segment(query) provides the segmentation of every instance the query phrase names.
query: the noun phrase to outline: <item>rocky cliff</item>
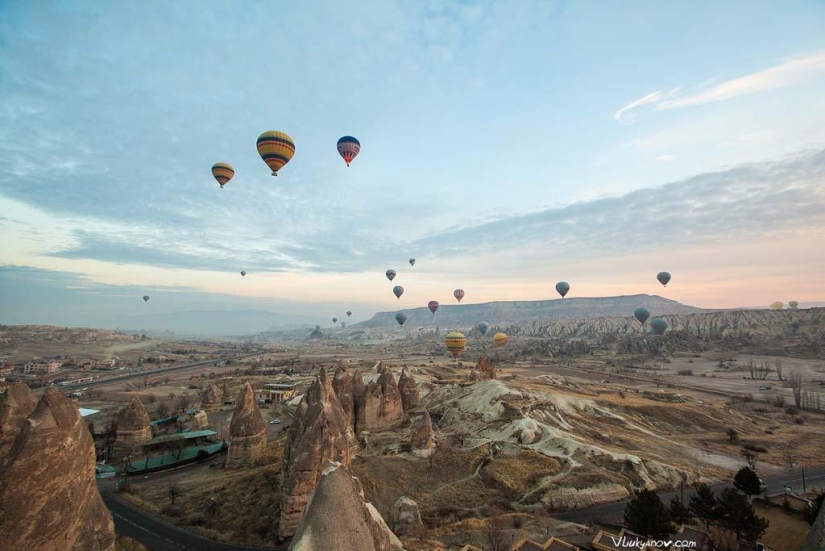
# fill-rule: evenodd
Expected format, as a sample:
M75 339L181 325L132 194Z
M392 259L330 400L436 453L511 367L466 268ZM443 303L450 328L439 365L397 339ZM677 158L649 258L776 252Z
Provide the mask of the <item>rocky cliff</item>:
M355 416L355 401L353 393L353 382L352 378L342 363L336 369L332 384L333 389L338 399L347 418L349 425L354 428Z
M398 388L401 395L403 410L408 413L418 408L420 404L420 397L417 385L415 380L409 373L406 365L405 365L399 378L398 384Z
M55 389L49 389L26 420L0 470L0 544L4 549L58 551L68 550L85 551L114 551L115 532L112 517L99 495L95 480L95 454L93 440L74 403Z
M266 431L266 424L255 400L253 391L250 385L246 382L240 393L237 405L230 424L230 440L226 463L227 468L247 466L253 465L261 455L267 444Z
M365 431L376 432L390 429L396 427L403 419L403 405L401 395L392 372L379 364L380 375L377 381L371 382L366 386L357 399L356 412L356 429L358 433Z
M27 385L19 382L9 387L4 394L0 395L0 463L9 451L16 437L22 429L27 417L34 411L38 402L36 397Z

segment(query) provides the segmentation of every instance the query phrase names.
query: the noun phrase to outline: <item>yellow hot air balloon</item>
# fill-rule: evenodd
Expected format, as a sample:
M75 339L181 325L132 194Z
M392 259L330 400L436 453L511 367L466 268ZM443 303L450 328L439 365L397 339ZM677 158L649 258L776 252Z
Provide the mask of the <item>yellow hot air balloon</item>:
M445 344L448 351L456 358L466 347L466 338L461 332L449 332L445 338Z
M776 301L770 305L770 309L775 310L780 310L782 309L784 305L782 302L778 301Z
M268 131L261 134L257 140L257 150L260 156L270 169L273 177L277 176L277 172L290 161L294 154L295 150L295 145L292 139L288 134L278 131Z
M494 342L497 347L503 347L507 345L509 338L506 334L500 332L495 334L493 338Z
M235 172L232 166L228 163L217 162L212 167L212 172L213 176L219 184L221 188L233 178Z

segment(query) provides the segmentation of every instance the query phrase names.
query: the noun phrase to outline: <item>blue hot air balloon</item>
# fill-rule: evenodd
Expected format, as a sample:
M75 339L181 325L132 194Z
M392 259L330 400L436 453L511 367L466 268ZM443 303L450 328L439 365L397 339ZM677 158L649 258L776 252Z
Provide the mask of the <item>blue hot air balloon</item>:
M640 323L644 324L648 320L650 316L650 312L644 307L639 307L634 310L634 316Z
M663 335L667 329L668 325L666 321L662 318L653 318L650 322L651 327L655 335Z

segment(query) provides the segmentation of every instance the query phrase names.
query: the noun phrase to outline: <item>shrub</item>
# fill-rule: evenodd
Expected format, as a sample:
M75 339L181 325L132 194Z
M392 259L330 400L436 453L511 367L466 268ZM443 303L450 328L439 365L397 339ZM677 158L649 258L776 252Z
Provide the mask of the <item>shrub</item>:
M761 453L767 453L768 450L763 446L748 443L743 445L744 448L750 451Z
M693 371L689 369L685 370L681 370L677 371L678 376L679 375L686 376L693 376Z
M201 513L197 512L189 515L186 519L184 523L190 526L207 526L208 522L206 516Z
M795 419L796 424L801 425L805 423L805 419L803 417L799 416L797 417L795 417L794 421Z
M182 516L183 512L181 507L174 505L168 504L161 509L161 514L167 516L174 518L178 518Z

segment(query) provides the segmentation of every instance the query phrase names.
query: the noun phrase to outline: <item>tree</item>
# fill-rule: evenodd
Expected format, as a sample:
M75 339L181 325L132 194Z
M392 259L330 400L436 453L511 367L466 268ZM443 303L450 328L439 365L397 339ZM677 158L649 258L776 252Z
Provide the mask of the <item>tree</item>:
M168 409L165 403L163 402L159 402L156 408L156 414L159 418L163 418L167 416L168 416Z
M797 408L801 408L802 381L799 372L794 372L789 374L787 382L787 386L792 389L795 404Z
M762 488L762 484L757 473L753 471L750 467L744 467L736 473L734 480L734 487L749 497L760 494Z
M677 496L673 496L670 502L669 509L672 522L677 525L688 524L692 521L694 516L691 511Z
M753 543L764 534L769 525L768 521L758 516L745 495L732 488L726 488L722 493L719 500L719 524L724 528L730 530L736 534L737 538Z
M735 443L739 441L739 437L738 433L735 429L731 428L727 429L726 433L731 443Z
M755 453L747 449L743 448L740 452L742 456L746 459L748 466L751 470L756 471L756 457Z
M695 516L706 523L706 528L709 529L711 522L715 522L719 517L718 502L711 489L707 484L699 484L696 490L696 494L690 498L689 507Z
M646 489L636 494L626 507L624 513L624 523L632 531L657 539L665 539L675 530L671 520L671 515L669 510L661 500L655 491Z
M506 551L509 546L504 531L496 527L492 527L488 533L488 539L489 549L492 551Z
M174 504L177 497L181 496L181 491L178 485L174 482L171 482L167 488L167 494L172 504Z

